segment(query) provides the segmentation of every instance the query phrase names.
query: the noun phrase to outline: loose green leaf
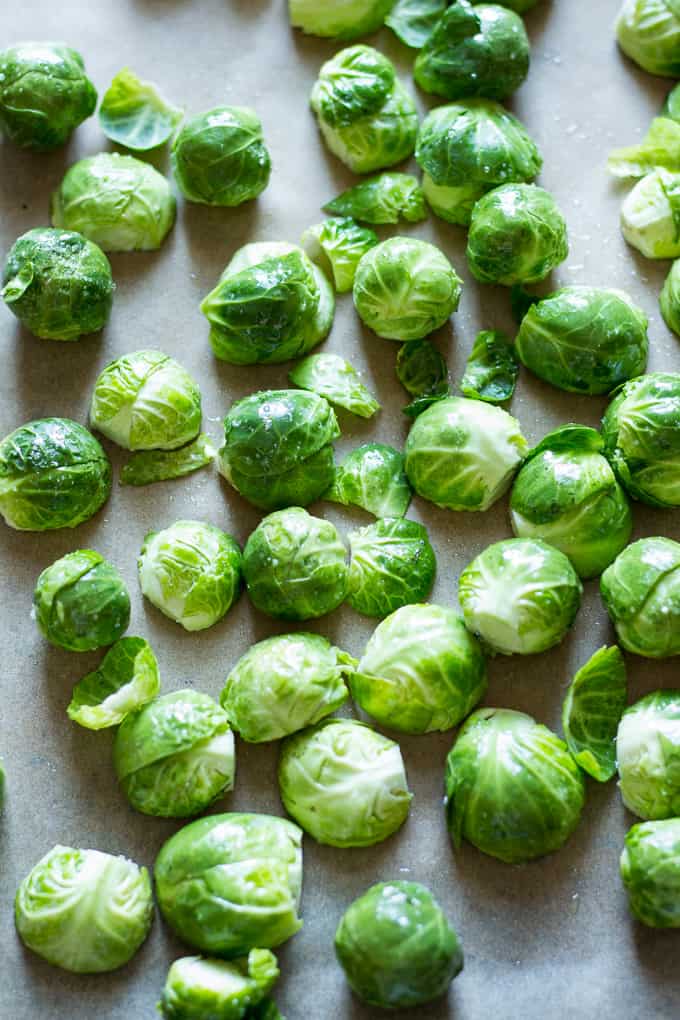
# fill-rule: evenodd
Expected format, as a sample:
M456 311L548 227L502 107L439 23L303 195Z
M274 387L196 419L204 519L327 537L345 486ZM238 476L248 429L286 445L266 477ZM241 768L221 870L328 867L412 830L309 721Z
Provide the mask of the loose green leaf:
M361 226L348 216L329 219L309 228L301 237L301 245L311 259L327 272L332 273L336 289L340 294L352 290L357 267L364 254L379 243L377 235L371 230Z
M413 419L435 402L449 395L448 368L443 357L430 341L423 339L407 342L401 347L397 356L396 369L397 377L408 393L415 399L403 409L404 413Z
M123 485L141 486L176 478L189 474L211 463L218 452L207 434L201 433L194 441L177 450L151 450L134 453L122 469L119 483Z
M322 498L328 501L357 506L379 518L388 517L403 517L411 500L411 489L405 474L403 454L389 445L378 443L368 443L360 446L353 451L336 467L334 483Z
M423 191L417 179L412 175L393 172L387 172L357 185L345 191L324 206L324 211L373 224L395 224L402 218L409 222L418 222L426 219L427 215Z
M606 782L616 773L616 747L615 742L618 725L625 708L627 694L625 661L618 646L600 648L576 674L569 688L562 708L562 725L569 750L578 765L599 782Z
M75 685L67 713L70 719L88 729L97 730L117 725L129 714L153 699L160 691L160 681L158 664L150 645L141 637L123 637L109 650L96 670L86 675Z
M660 167L672 172L680 171L680 122L668 116L661 116L654 119L644 139L639 144L614 150L609 156L607 166L610 173L617 178L641 178L656 168Z
M467 360L465 373L460 384L461 391L468 397L496 404L509 400L513 395L519 371L519 361L511 341L502 331L483 331L478 334L472 350Z
M448 0L398 0L384 22L397 36L404 44L414 49L420 49L424 44L448 6Z
M133 151L146 151L156 148L169 140L183 117L183 111L167 102L152 83L140 80L129 68L124 68L115 77L103 97L99 112L100 124L105 135L118 144Z
M309 356L297 364L289 374L289 379L300 388L314 392L324 397L331 403L342 407L354 414L363 418L370 418L382 407L368 389L362 383L357 372L350 363L338 355L323 353Z

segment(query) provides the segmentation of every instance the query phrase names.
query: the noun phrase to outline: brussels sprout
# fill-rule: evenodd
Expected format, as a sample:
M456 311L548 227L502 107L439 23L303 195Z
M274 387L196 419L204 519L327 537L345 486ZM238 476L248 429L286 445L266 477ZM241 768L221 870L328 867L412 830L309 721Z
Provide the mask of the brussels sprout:
M336 290L340 293L349 292L352 288L358 264L365 253L378 244L378 238L374 231L361 226L350 217L334 217L307 229L301 238L301 244L311 259L320 266L328 275L332 275Z
M143 152L154 149L169 141L184 116L182 110L168 103L153 83L141 80L128 68L124 68L115 76L103 97L99 111L99 121L104 134L114 142L131 150Z
M78 161L67 171L58 190L53 193L51 205L51 219L54 227L77 231L108 252L158 249L174 224L176 204L167 180L150 165L133 157L116 153L103 153Z
M237 401L231 408L224 421L225 442L219 453L218 470L242 496L257 507L266 510L280 509L292 505L304 506L320 498L334 479L333 442L340 434L335 414L325 399L311 392L295 390L262 391Z
M382 443L368 443L360 446L349 453L336 469L333 484L323 495L323 499L345 505L357 506L379 518L403 517L408 508L412 493L404 469L404 455L392 447Z
M0 51L0 132L20 146L40 151L47 151L63 145L69 138L74 129L94 113L97 100L96 89L85 73L83 58L77 51L62 44L46 42L24 42Z
M620 874L627 893L631 914L642 923L654 928L680 928L680 900L678 896L680 889L680 819L673 819L635 824L626 835L625 844L620 860Z
M382 26L385 16L393 5L395 0L288 0L290 24L310 35L348 40L373 32Z
M371 846L386 839L400 828L408 816L411 798L399 745L365 725L351 719L327 719L310 728L286 738L282 746L278 771L281 798L288 813L319 843L343 848Z
M362 418L370 418L379 410L381 406L368 389L362 384L358 373L350 363L338 355L323 353L309 356L299 363L289 374L290 381L304 389L316 392L333 404L337 405Z
M464 838L482 852L511 864L522 863L553 852L563 845L577 826L584 802L584 784L581 772L569 753L566 744L551 731L526 714L505 709L483 708L472 714L461 729L446 762L446 806L447 822L453 845L457 849Z
M40 574L33 595L33 609L38 628L51 644L72 651L89 651L114 643L126 631L130 617L130 600L127 588L119 572L97 552L90 550L78 550L57 560Z
M443 357L430 341L424 339L407 342L400 347L396 362L396 372L398 380L414 400L403 409L408 416L415 417L432 404L449 394L448 367Z
M463 953L456 935L430 891L424 886L414 882L394 881L374 885L351 904L341 919L335 934L335 952L352 989L364 1002L386 1009L406 1008L426 1003L446 993L451 982L463 969Z
M674 262L662 288L659 301L661 313L668 328L680 336L680 258Z
M545 190L534 185L511 183L495 189L480 198L473 209L466 253L469 267L474 277L481 282L511 286L518 283L534 283L543 279L558 265L566 259L569 250L566 223L552 196Z
M359 706L381 724L403 732L420 733L450 729L466 717L486 691L486 669L484 656L477 641L466 629L457 613L448 607L426 604L405 606L393 613L376 628L350 681L352 696Z
M670 173L663 169L657 169L640 179L624 200L621 209L621 231L626 241L649 259L680 258L680 173Z
M647 317L624 291L583 286L568 286L533 304L523 319L516 342L516 349L522 363L539 378L563 390L589 394L606 394L626 380L644 372L648 354Z
M427 218L423 192L416 178L412 175L395 172L387 172L359 184L345 191L324 206L324 211L340 216L352 217L357 220L374 224L396 224L401 219L411 222L419 222Z
M256 743L278 739L319 721L339 708L349 697L344 678L356 667L356 660L331 644L321 635L297 633L272 637L253 645L231 670L219 699L233 727L245 741Z
M680 654L680 543L661 537L640 539L624 549L602 576L600 585L602 597L621 644L628 651L650 658L664 658Z
M49 228L36 228L18 238L9 253L3 272L1 296L11 311L33 335L46 339L69 341L77 340L81 335L95 332L103 328L108 319L112 304L114 287L109 261L97 246L78 234Z
M160 690L160 679L157 661L149 644L141 637L123 637L109 650L96 670L86 675L75 685L67 713L70 719L87 729L98 730L120 724L126 716L157 696Z
M668 94L662 110L662 116L668 117L675 121L680 122L680 84L678 82Z
M351 533L348 537L350 546L350 563L347 602L358 612L371 617L384 618L403 606L425 600L430 592L436 572L436 560L425 527L417 522L398 517L382 519Z
M282 818L261 814L231 813L204 817L183 827L164 844L156 860L154 871L158 901L164 919L181 939L201 951L227 958L241 957L254 948L273 948L294 935L302 926L298 913L302 882L302 833L298 826Z
M616 33L619 46L624 53L650 74L672 77L680 76L680 9L676 0L624 0L616 26Z
M616 759L615 742L618 725L626 705L627 687L625 662L619 648L606 646L599 649L575 675L562 706L562 724L568 748L574 759L581 768L598 781L606 782L616 773Z
M415 156L424 173L423 188L428 204L439 217L449 222L465 226L469 225L474 205L485 193L503 184L532 181L541 169L542 159L535 144L520 121L495 102L483 99L473 99L433 109L425 118L419 132Z
M419 239L404 237L392 237L370 250L361 260L357 268L353 290L353 298L356 309L364 324L382 338L403 341L420 339L445 324L459 304L462 286L462 282L445 255L435 246Z
M485 511L507 491L514 475L527 450L527 444L520 430L519 422L505 411L477 400L449 397L438 401L417 417L407 438L405 450L405 469L410 483L419 495L441 507L453 510Z
M305 620L319 617L336 609L346 597L348 580L346 550L334 526L329 522L310 515L299 506L272 513L263 519L247 540L243 555L243 573L250 598L257 609L273 617L286 620Z
M399 163L413 154L418 128L418 116L414 101L397 79L394 67L387 58L371 47L360 45L342 50L322 66L310 100L312 110L316 114L321 133L330 151L356 173L370 173Z
M280 973L275 956L268 950L252 949L246 958L233 961L196 957L186 957L176 960L170 968L158 1009L165 1020L242 1020L252 1016L252 1008L260 1004L275 983Z
M238 250L222 274L216 287L204 299L200 307L210 324L210 342L214 353L221 360L236 364L277 363L301 356L319 343L329 333L333 320L335 301L331 285L320 268L314 265L301 248L286 243L265 242L249 244Z
M201 433L195 440L180 449L167 451L151 450L134 453L122 468L120 478L120 484L124 485L141 486L185 476L212 463L218 452L208 434Z
M680 690L664 690L654 692L641 699L625 711L619 725L616 741L616 756L620 780L619 784L624 804L633 813L646 820L671 818L680 814L680 775L678 768L680 761Z
M654 119L644 139L635 145L617 149L609 154L607 166L609 171L614 176L620 178L641 178L658 167L674 172L680 171L680 123L670 117L661 116Z
M89 849L78 849L57 845L39 861L19 886L15 901L15 921L19 935L26 946L51 964L75 973L102 973L122 967L132 958L148 935L153 915L151 884L147 870L125 858Z
M577 425L565 425L548 434L529 454L514 483L510 503L511 524L516 537L541 539L558 549L568 557L581 578L597 577L628 544L632 528L632 514L626 497L603 453L603 439L595 430Z
M385 19L385 23L404 44L414 49L421 49L446 10L448 5L448 0L397 0L392 9Z
M493 404L498 404L510 400L513 395L519 371L519 362L514 346L507 336L500 331L483 331L478 334L472 349L467 359L465 373L460 383L461 392L467 397Z
M505 99L518 89L528 75L530 56L530 45L522 20L516 13L495 4L478 4L474 6L466 0L455 0L444 13L425 42L414 64L414 79L424 91L452 100L470 97L484 97L492 99Z
M491 650L507 654L532 654L545 651L562 641L573 622L580 606L583 587L570 561L563 553L542 541L526 538L515 538L494 543L489 546L464 569L459 579L459 599L467 627L481 638Z
M188 689L155 698L125 718L116 733L113 755L116 775L131 806L144 814L163 817L189 817L202 811L225 793L233 789L235 774L234 740L226 713L207 695Z
M138 560L138 573L142 592L157 609L188 631L203 630L218 622L229 610L239 595L241 584L241 551L234 538L210 524L188 520L180 520L162 531L146 533Z
M127 450L174 449L184 445L199 433L201 422L201 395L198 385L186 370L175 360L159 350L141 350L120 357L106 367L95 382L90 409L90 425L110 439Z
M603 423L604 452L609 459L620 482L632 497L654 506L667 507L680 507L680 373L651 373L632 380L622 387L606 410Z
M72 528L93 516L107 500L111 486L111 465L99 442L82 426L68 419L47 418L30 422L20 427L0 441L0 513L9 526L18 530L44 531L67 527Z

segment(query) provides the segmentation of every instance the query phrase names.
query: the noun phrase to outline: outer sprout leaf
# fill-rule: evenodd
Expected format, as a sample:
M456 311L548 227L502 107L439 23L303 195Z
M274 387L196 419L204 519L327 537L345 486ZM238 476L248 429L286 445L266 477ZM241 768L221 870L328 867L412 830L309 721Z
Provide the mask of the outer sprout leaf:
M128 714L154 698L160 691L160 679L157 661L149 644L141 637L123 637L108 651L97 670L86 675L76 684L67 712L70 719L88 729L96 730L120 724Z
M411 396L417 397L446 395L449 391L448 380L448 367L443 357L430 341L423 339L406 342L399 350L396 363L396 374L401 384Z
M658 167L674 172L680 171L680 122L665 115L654 119L645 138L639 144L614 150L609 156L607 166L610 173L619 178L636 178L643 177L648 173Z
M120 479L122 485L141 486L176 478L189 474L211 463L218 452L207 434L201 433L194 441L179 449L167 451L159 450L142 451L133 454L122 469Z
M448 5L448 0L398 0L384 21L397 36L404 44L414 49L420 49L432 32Z
M326 500L360 507L378 518L387 517L403 517L410 503L411 491L404 469L404 455L391 446L379 443L362 444L349 454L336 468L333 484L322 497Z
M460 384L461 391L468 397L497 405L512 398L519 371L519 361L511 341L506 335L499 331L482 331L478 335L466 364L466 370Z
M341 293L351 291L357 267L363 255L379 243L377 235L371 230L361 226L348 216L331 218L309 228L301 237L301 245L312 260L323 268L325 272L331 271L337 292Z
M103 97L99 112L99 121L104 134L113 141L133 151L146 151L156 148L169 140L183 117L182 110L169 104L158 91L153 83L141 80L128 68L124 68L115 77Z
M616 773L616 750L615 743L618 725L626 705L626 671L625 662L618 646L599 648L584 666L578 670L568 690L562 709L562 723L567 745L576 762L590 775L599 782L606 782Z
M322 68L317 87L317 100L319 113L330 127L348 126L364 116L376 113L386 101L395 84L395 70L388 58L371 47L358 45L343 51Z
M423 191L415 177L411 175L397 172L386 172L346 190L323 207L325 211L341 216L348 216L361 221L373 224L395 224L402 218L409 222L418 222L426 219L427 215Z
M310 356L299 362L289 374L290 381L303 389L313 391L326 398L330 403L338 405L362 418L370 418L379 410L381 406L366 387L362 384L357 372L350 363L338 355L322 353Z

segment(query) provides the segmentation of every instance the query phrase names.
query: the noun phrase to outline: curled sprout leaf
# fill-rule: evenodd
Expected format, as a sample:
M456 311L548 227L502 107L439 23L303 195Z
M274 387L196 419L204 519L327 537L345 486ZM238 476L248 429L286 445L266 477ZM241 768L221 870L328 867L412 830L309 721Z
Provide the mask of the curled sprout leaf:
M329 269L332 274L336 289L340 294L352 290L357 267L364 254L379 243L377 235L371 230L361 226L348 216L330 218L307 229L301 239L301 245L313 261L321 266L327 274Z
M396 172L387 172L361 183L345 191L324 206L324 211L340 216L346 216L375 225L395 224L401 219L411 222L419 222L427 218L427 214L423 192L415 176Z
M167 451L159 450L141 451L133 454L121 470L120 483L124 485L141 486L185 476L210 464L216 458L217 450L209 436L202 432L195 440L180 449Z
M654 119L645 138L639 144L614 150L609 156L607 166L610 173L617 178L637 178L642 177L659 166L671 172L680 172L680 122L667 116L661 116Z
M126 716L157 696L160 690L160 679L157 661L149 644L141 637L123 637L107 653L97 669L83 677L74 687L72 698L67 710L69 718L85 728L96 730L120 724Z
M141 80L128 68L123 68L113 79L102 100L99 112L99 121L105 135L116 143L130 150L143 152L154 149L168 141L183 118L183 111L167 102L153 83Z
M599 782L606 782L616 773L616 752L615 743L618 726L626 704L627 691L625 662L618 646L605 647L595 652L588 662L577 671L567 693L562 709L562 724L568 748L578 765Z
M337 405L362 418L370 418L379 410L381 406L371 393L362 383L356 370L348 361L338 355L322 353L310 356L299 362L289 374L289 379L297 386L317 393L333 404Z
M461 391L467 397L484 401L493 404L503 403L512 397L519 372L519 360L510 339L500 331L482 331L478 335L466 363L466 370L460 384Z
M402 345L397 356L396 367L397 377L406 390L414 399L402 410L407 416L415 418L433 403L449 395L448 368L443 357L430 341L422 339L408 342Z
M336 467L334 482L322 498L345 505L357 506L378 517L403 517L411 500L411 489L405 474L403 454L392 447L382 443L369 443L356 448Z
M415 49L421 49L448 7L448 0L398 0L384 22L406 46Z
M436 570L436 560L425 527L417 522L398 517L381 519L370 525L350 533L348 537L351 555L349 576L348 603L358 612L371 617L383 618L407 604L425 601L431 590Z

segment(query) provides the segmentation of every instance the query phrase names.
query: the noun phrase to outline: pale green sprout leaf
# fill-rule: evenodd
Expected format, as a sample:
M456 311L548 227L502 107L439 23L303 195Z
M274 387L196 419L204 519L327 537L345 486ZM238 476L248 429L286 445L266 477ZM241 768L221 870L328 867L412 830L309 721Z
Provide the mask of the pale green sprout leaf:
M615 743L618 726L626 704L627 690L625 662L618 646L604 647L599 649L576 673L562 705L562 724L567 744L572 755L580 767L599 782L606 782L616 773L616 752Z
M301 245L313 261L322 267L327 274L332 274L336 289L340 294L352 290L357 267L364 254L378 244L378 236L371 230L361 226L348 216L331 218L309 228L301 237Z
M414 49L421 49L430 35L448 6L448 0L398 0L384 21L404 44Z
M671 173L662 168L656 168L640 179L626 197L622 205L620 217L621 231L626 241L649 259L680 258L680 172Z
M615 150L609 155L607 166L610 173L619 178L640 178L659 166L674 173L680 171L680 122L665 116L655 117L643 141L635 145Z
M460 383L461 392L467 397L485 401L492 404L502 403L512 398L519 371L519 361L513 345L509 338L500 331L482 331L478 335L466 363L465 373Z
M385 172L376 177L358 184L345 191L324 206L324 211L340 216L352 217L357 220L375 225L386 224L395 224L402 218L409 222L418 222L426 219L427 213L422 189L414 176L397 172Z
M99 112L100 124L105 135L116 143L133 151L146 151L157 148L171 138L183 117L183 111L171 105L158 91L153 83L141 80L128 68L123 68L113 79L102 100Z
M389 445L378 443L368 443L360 446L347 455L343 461L336 466L334 482L322 497L328 501L357 506L378 517L403 517L409 505L412 493L404 468L404 455Z
M323 353L309 356L297 364L289 374L289 379L297 386L317 393L333 404L337 405L362 418L370 418L380 409L380 405L361 381L358 373L350 363L338 355Z
M120 724L126 716L157 696L160 690L160 679L157 661L150 646L144 639L137 637L123 637L107 653L97 669L83 677L74 687L72 698L67 710L69 718L85 728L96 730Z
M385 17L395 0L315 0L288 0L290 22L292 26L300 29L306 33L324 38L335 38L341 40L349 40L374 32L382 26Z
M148 450L134 453L122 467L119 484L125 485L142 486L185 476L212 463L217 455L217 450L209 436L202 432L187 445L175 450Z

